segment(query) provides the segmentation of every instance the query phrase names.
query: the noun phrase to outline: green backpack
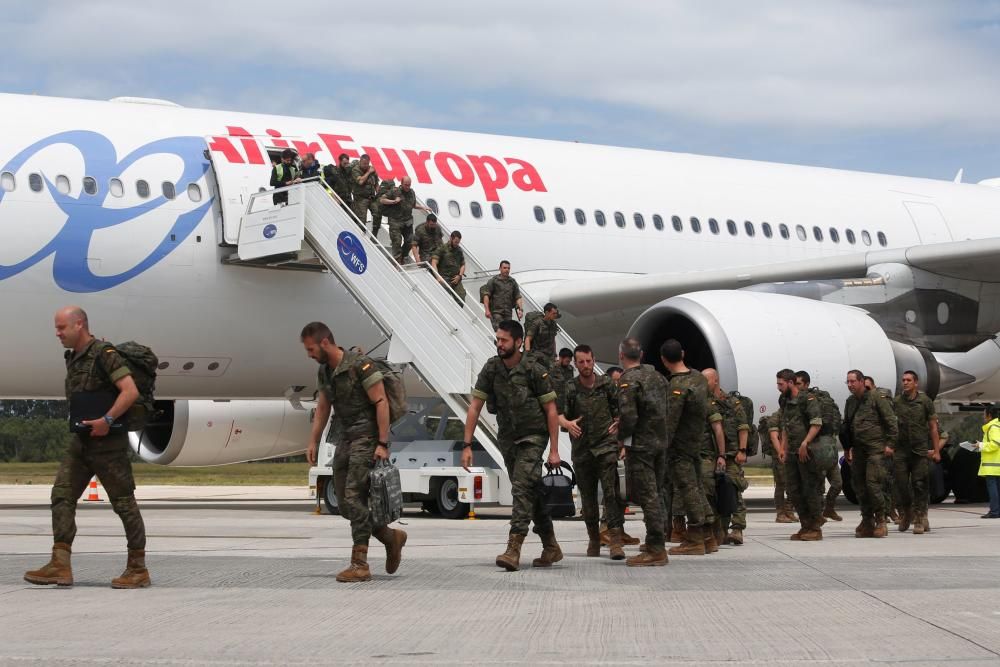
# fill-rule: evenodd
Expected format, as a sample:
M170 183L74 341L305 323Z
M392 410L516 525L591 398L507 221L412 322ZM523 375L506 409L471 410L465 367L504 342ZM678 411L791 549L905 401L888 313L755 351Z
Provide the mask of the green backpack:
M758 438L758 428L754 416L754 403L750 397L742 395L737 391L730 392L730 397L737 399L743 408L747 422L750 428L747 440L747 457L755 456L758 452L759 439Z
M405 386L400 374L391 367L386 361L379 359L370 359L382 375L383 386L389 405L389 413L390 424L393 424L409 413ZM352 365L349 370L350 377L353 382L357 382L357 376L356 365Z
M819 402L823 423L820 433L823 435L832 435L837 436L840 432L842 424L842 415L835 401L827 391L818 388L812 387L808 391L815 396Z
M525 337L528 331L534 323L544 318L544 313L539 311L530 311L525 316L523 329L524 327Z
M129 370L140 396L119 420L130 431L141 431L158 411L155 407L154 391L159 359L149 347L133 341L124 342L117 345L101 341L102 351L109 347L114 348ZM109 376L105 368L100 363L102 372Z

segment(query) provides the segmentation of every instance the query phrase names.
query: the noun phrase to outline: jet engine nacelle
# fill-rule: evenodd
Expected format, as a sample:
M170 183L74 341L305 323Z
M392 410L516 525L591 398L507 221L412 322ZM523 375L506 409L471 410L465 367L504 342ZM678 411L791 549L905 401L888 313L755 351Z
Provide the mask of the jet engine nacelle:
M724 390L737 389L754 400L758 418L777 409L776 372L783 368L809 371L813 385L828 390L842 408L848 394L845 382L847 370L857 369L874 378L878 386L896 388L899 374L908 369L916 370L923 383L938 376L935 359L924 350L889 340L878 324L861 309L778 294L743 291L703 291L670 298L646 310L633 324L629 335L638 338L646 351L646 361L662 369L658 351L664 340L675 338L684 346L686 363L695 369L717 368Z
M157 407L163 410L162 417L142 431L130 434L131 446L144 461L175 466L208 466L250 461L297 454L305 450L310 435L312 410L301 405L297 407L286 400L241 400L221 401L199 400L157 401Z

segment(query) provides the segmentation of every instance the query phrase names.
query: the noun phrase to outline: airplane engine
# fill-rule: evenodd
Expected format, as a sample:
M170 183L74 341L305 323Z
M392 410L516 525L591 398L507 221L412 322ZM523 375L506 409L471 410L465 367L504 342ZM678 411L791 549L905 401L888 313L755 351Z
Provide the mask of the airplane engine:
M670 298L646 310L632 325L629 335L638 338L646 351L646 361L662 369L658 352L665 339L675 338L684 346L687 365L697 369L713 367L719 371L723 389L737 389L755 402L756 419L777 409L776 372L783 368L809 371L813 385L828 390L842 407L848 394L845 382L847 370L857 369L874 378L878 386L895 389L900 373L910 368L918 373L922 387L932 396L936 393L941 369L928 351L889 340L878 324L861 309L778 294L743 291L703 291Z
M312 410L304 407L296 408L288 400L240 400L222 401L200 400L157 401L157 407L163 410L162 417L142 431L130 433L130 444L140 457L147 462L177 466L199 466L218 465L287 456L303 452L307 446L311 425Z

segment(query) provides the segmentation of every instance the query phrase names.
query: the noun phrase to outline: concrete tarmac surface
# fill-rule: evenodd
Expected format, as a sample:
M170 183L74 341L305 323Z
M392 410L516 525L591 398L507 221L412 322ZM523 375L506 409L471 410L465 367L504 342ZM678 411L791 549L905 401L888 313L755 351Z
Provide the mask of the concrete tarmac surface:
M74 588L35 587L22 580L23 572L47 562L51 545L48 487L0 485L0 665L242 665L439 664L694 664L739 663L850 665L876 663L1000 665L1000 520L983 520L984 506L944 504L930 510L931 533L919 536L892 531L888 539L854 539L858 511L841 499L843 522L826 524L822 543L789 542L797 525L775 523L766 488L753 488L746 544L703 557L675 557L663 568L628 568L607 558L586 558L586 531L580 520L558 521L557 534L566 558L551 569L533 569L529 563L541 552L537 535L526 539L521 572L503 573L492 562L505 546L510 510L483 507L478 521L448 521L408 511L398 526L410 533L399 572L384 574L384 549L373 540L370 552L373 582L341 585L333 576L348 563L350 528L340 516L314 515L305 488L256 487L143 487L138 494L147 527L151 589L131 591L110 590L109 583L125 566L122 526L106 501L80 504L73 558ZM632 535L643 536L641 515L632 515L625 526Z

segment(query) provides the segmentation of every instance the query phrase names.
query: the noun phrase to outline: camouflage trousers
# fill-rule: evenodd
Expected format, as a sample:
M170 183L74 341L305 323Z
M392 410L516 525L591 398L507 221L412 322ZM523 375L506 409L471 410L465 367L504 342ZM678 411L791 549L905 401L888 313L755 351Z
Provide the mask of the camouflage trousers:
M650 450L638 450L630 449L625 459L627 474L633 485L630 496L642 509L646 531L645 542L650 547L663 547L665 542L664 528L667 520L659 493L665 473L666 453L664 449Z
M573 464L582 506L582 513L585 524L589 527L598 527L600 521L598 497L598 487L602 490L608 528L622 528L624 524L623 506L619 499L617 486L618 470L617 464L618 456L616 451L595 454L590 451L582 451L573 455Z
M725 515L721 516L723 530L727 530L730 527L741 530L745 530L747 526L747 510L744 501L743 493L748 487L748 483L745 477L743 466L736 462L735 455L727 455L726 460L726 474L730 481L737 488L737 505L736 512L730 516Z
M714 519L714 511L708 501L703 484L701 457L699 453L689 453L680 451L673 446L668 453L668 466L673 483L672 509L674 516L686 516L689 525L698 526L712 523Z
M529 440L516 443L499 443L505 466L512 484L513 505L511 514L510 533L515 534L527 535L530 523L534 522L533 532L540 535L552 534L554 530L551 518L543 503L538 489L542 475L542 456L546 446L545 442L538 444Z
M389 234L391 245L391 255L398 260L404 257L410 250L412 245L413 231L413 221L412 218L402 221L389 220Z
M884 455L881 448L866 449L865 445L855 445L852 449L851 475L852 485L860 503L862 517L866 519L883 519L886 515L887 509L885 501L883 480L885 476Z
M894 480L895 475L894 470L894 457L887 457L883 455L882 461L884 469L882 479L883 500L887 516L893 508L899 508L897 489Z
M916 513L927 513L929 498L929 462L926 451L901 451L897 450L892 458L894 467L894 479L899 510L911 510Z
M827 506L832 506L841 492L843 487L843 483L840 469L839 456L833 464L826 469L825 474L826 481L828 485L825 498L825 502Z
M373 530L381 527L371 525L369 509L370 483L370 475L374 462L374 453L378 442L373 438L365 437L341 442L336 446L333 461L333 483L341 515L350 521L353 545L368 545Z
M365 227L369 211L371 212L372 218L372 231L373 235L377 235L381 225L381 212L377 200L365 197L354 197L351 207L353 212L360 222L362 227Z
M817 464L814 456L804 463L798 460L798 448L790 445L787 452L784 467L786 489L791 502L798 513L801 521L805 522L819 519L823 511L822 502L823 484L825 467ZM810 454L813 449L810 445Z
M500 323L505 320L512 319L513 311L492 311L491 309L490 321L495 332L497 330Z
M134 496L135 485L128 450L127 436L115 434L104 438L86 438L74 437L68 451L57 472L51 492L51 510L54 542L72 544L77 531L75 517L78 500L86 489L92 477L96 475L107 492L112 507L123 523L129 550L145 550L146 538L144 523Z
M774 494L774 503L776 511L781 511L790 509L790 501L786 494L786 485L784 465L776 456L772 456L771 463L775 487Z
M442 276L445 280L445 287L453 291L457 302L462 307L464 307L465 300L467 292L461 280L459 281L457 285L450 282L451 278Z

